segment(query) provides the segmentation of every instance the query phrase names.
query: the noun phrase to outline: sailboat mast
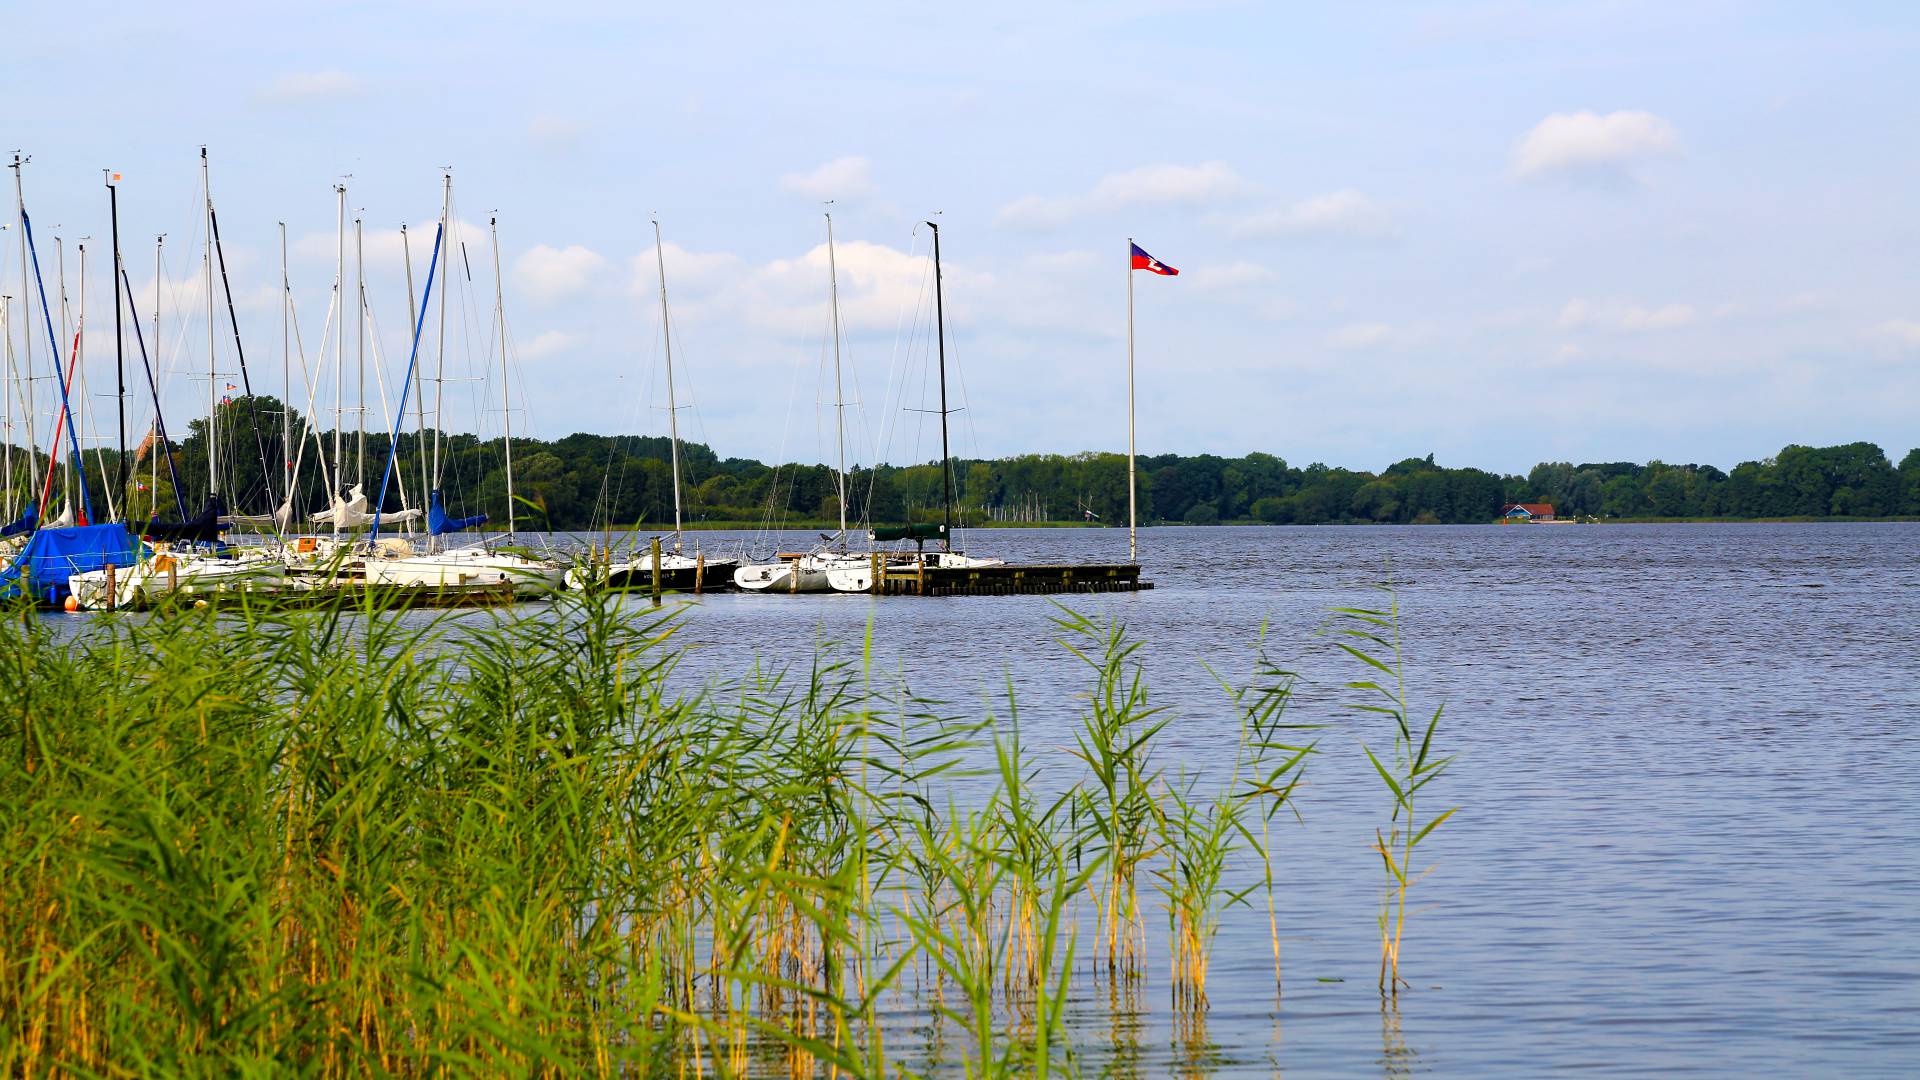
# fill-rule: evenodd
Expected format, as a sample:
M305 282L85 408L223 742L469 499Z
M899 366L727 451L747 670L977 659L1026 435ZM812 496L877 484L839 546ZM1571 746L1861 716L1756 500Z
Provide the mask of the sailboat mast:
M27 429L27 447L29 454L29 472L35 471L32 455L37 451L37 440L33 367L34 339L31 316L31 298L28 293L29 249L25 228L26 215L23 190L23 166L27 159L15 151L12 167L15 174L16 198L16 220L21 222L19 249L21 272L23 309L27 316L23 323L22 337L25 347L19 374ZM56 353L53 363L57 374L58 362Z
M503 409L503 434L505 454L508 527L509 536L516 531L516 522L511 433L511 404L503 297L497 224L497 216L490 216L489 223L496 283L496 300L497 332L499 336Z
M56 274L61 312L59 342L73 342L71 348L77 350L80 342L72 335L71 314L64 273L64 239L58 235L54 235L56 254ZM74 450L62 463L62 479L63 497L70 505L71 501L73 459L81 455L77 445ZM73 360L68 360L66 376L61 376L60 353L56 348L54 366L56 378L64 378L67 385L66 393L70 399L73 395L72 381L75 369ZM79 431L79 415L68 408L64 409L70 434L77 439L81 437Z
M366 384L365 335L367 318L364 267L363 220L356 216L354 222L356 254L356 308L357 334L358 424L356 458L356 483L363 485L365 480L366 425Z
M336 271L334 321L336 422L334 427L333 450L334 466L333 475L337 487L343 475L343 354L345 293L344 286L345 185L336 183L337 211L336 238ZM337 519L334 523L334 532L340 531Z
M442 433L444 429L442 407L444 396L444 372L446 325L446 294L451 290L443 285L439 299L438 337L436 355L432 482L430 490L442 487ZM443 173L443 206L436 243L443 237L447 238L451 247L450 227L451 177L450 171Z
M425 450L425 403L421 385L422 374L416 365L412 385L416 410L416 446L421 472L421 490L431 492L431 479L428 473L428 462ZM409 307L409 326L418 322L418 303L413 294L414 284L410 251L410 240L405 222L400 225ZM429 532L429 545L434 541Z
M281 314L283 337L283 400L282 404L283 436L280 456L283 463L283 488L290 513L293 499L293 475L292 404L294 397L291 385L291 345L289 311L291 302L287 250L287 231L285 222L279 222L280 251L282 267Z
M153 330L155 341L153 360L155 365L160 364L163 348L161 338L161 318L163 247L165 234L160 234L156 236L154 287L155 291L155 304L153 312ZM158 498L157 492L159 455L155 454L151 463L151 484L153 516L157 516ZM157 430L161 423L160 406L157 385L153 383L152 370L148 370L150 389L154 389L155 425ZM181 512L181 520L185 521L183 494L176 483L174 493L177 505ZM177 479L173 471L170 455L170 480Z
M674 506L674 549L677 554L681 549L682 515L679 458L679 440L677 432L677 405L674 386L670 322L668 312L667 289L660 227L656 219L653 223L656 234L656 255L659 270L663 336L669 403L671 469Z
M14 490L15 486L12 459L14 433L13 410L13 398L15 382L15 371L11 319L11 296L0 296L0 343L4 346L6 358L4 387L0 387L0 394L4 394L4 436L0 438L0 454L5 460L0 466L4 470L4 514L8 521L14 520Z
M831 214L826 212L830 281L830 300L835 366L836 424L838 463L837 484L838 488L839 528L843 541L847 529L846 486L846 462L844 420L845 405L842 378L840 312L837 299L837 270Z
M121 279L122 257L118 230L117 191L114 174L106 170L110 202L111 234L113 272L115 352L116 366L116 397L118 436L118 453L113 487L124 499L127 467L125 361Z
M203 145L201 152L203 191L205 198L207 225L204 249L209 391L208 444L209 498L218 494L217 452L218 448L216 425L219 391L215 366L215 339L213 283L212 205L208 175L207 150Z
M947 550L952 550L953 473L949 446L944 333L943 280L941 267L939 226L929 220L928 225L933 230L936 295L936 314L938 345L943 484L943 504Z

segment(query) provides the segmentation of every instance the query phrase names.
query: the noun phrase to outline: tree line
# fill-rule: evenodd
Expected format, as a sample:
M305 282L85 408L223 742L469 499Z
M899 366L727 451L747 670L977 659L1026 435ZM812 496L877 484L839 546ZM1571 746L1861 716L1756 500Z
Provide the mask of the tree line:
M1723 470L1706 464L1542 462L1524 476L1436 464L1432 455L1399 461L1376 473L1314 463L1299 468L1274 455L1145 455L1138 459L1138 507L1142 523L1476 523L1494 520L1512 502L1551 502L1561 517L1645 518L1883 517L1920 514L1920 449L1909 451L1896 466L1878 445L1861 442L1829 447L1788 446L1773 457ZM661 525L673 520L674 494L670 443L665 437L574 434L556 440L514 439L512 512L521 528L571 531ZM285 498L286 462L301 465L292 502L299 520L329 505L330 492L359 484L374 497L388 469L388 433L340 432L298 426L291 444L284 440L279 400L241 397L220 406L217 475L223 500L235 512L266 513ZM951 478L956 522L973 525L1008 516L1008 508L1045 506L1054 520L1123 524L1127 514L1127 464L1123 454L1092 452L956 460ZM839 517L840 485L830 466L721 457L702 443L682 443L680 498L685 523L825 527ZM402 432L385 508L425 507L438 442L438 475L447 511L456 517L482 512L503 526L509 509L505 444L463 433ZM198 511L210 488L206 421L196 419L183 437L129 448L126 488L114 500L129 521ZM845 483L849 522L941 521L947 481L938 462L856 469ZM82 450L97 516L105 516L107 490L120 470L115 450L91 447ZM44 479L45 456L15 449L12 504L38 494ZM65 488L56 469L55 504Z

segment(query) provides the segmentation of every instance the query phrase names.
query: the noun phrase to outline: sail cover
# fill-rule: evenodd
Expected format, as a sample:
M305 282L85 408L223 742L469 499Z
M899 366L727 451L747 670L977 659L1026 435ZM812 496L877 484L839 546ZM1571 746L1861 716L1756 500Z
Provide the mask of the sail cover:
M192 518L182 522L149 522L142 529L142 534L147 537L180 542L218 542L222 526L221 517L225 512L224 500L217 494L210 494L199 513Z
M38 513L37 507L27 506L17 520L5 526L0 528L0 537L10 537L31 531L37 519Z
M480 526L488 521L488 515L482 514L460 518L451 518L447 516L443 503L442 492L437 489L431 491L427 516L427 527L430 534L439 535Z
M27 594L37 601L58 606L69 596L68 580L71 575L99 570L110 564L130 568L136 561L136 540L122 523L64 528L44 528L35 532L24 549L0 574L0 598L12 598Z

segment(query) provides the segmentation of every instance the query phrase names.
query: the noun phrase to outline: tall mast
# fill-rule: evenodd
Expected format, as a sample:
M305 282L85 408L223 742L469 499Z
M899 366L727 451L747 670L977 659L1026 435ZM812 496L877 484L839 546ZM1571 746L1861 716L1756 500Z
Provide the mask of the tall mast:
M64 240L57 233L54 237L56 253L56 274L61 312L60 333L54 352L54 368L56 379L64 379L66 387L65 393L71 398L75 389L72 383L74 367L71 361L66 364L67 374L62 376L61 346L71 342L70 348L78 349L78 341L72 335L71 315L64 273ZM78 445L62 463L62 479L63 497L70 505L72 487L74 459L81 455ZM69 405L66 409L69 431L74 438L78 439L79 414L71 409Z
M674 504L674 549L677 554L681 549L682 516L679 459L679 443L677 431L677 405L674 386L670 326L663 249L659 223L654 219L653 224L656 234L656 255L659 270L663 336L669 401L670 447Z
M421 490L431 492L431 478L428 474L428 461L425 448L425 401L421 386L422 374L415 365L412 382L416 411L416 447L421 473ZM405 222L399 226L403 247L410 326L418 323L418 303L413 294L414 284L411 261L409 236ZM428 542L431 549L434 539L429 532Z
M442 485L442 450L445 342L446 338L446 296L449 289L443 285L439 299L438 336L436 359L432 482L431 489L439 489ZM445 236L451 247L451 239L448 235L451 198L451 177L450 170L443 173L443 206L436 243Z
M516 522L511 435L511 401L499 246L497 230L497 216L490 215L489 224L496 283L497 332L499 336L503 408L503 432L505 456L508 529L508 535L514 534Z
M836 424L838 463L837 479L839 512L839 526L843 544L847 526L846 491L846 464L844 418L845 405L842 380L840 313L837 300L837 271L831 215L828 211L826 217L830 278L830 300L835 366Z
M164 234L158 234L156 238L155 261L155 303L153 313L153 330L155 341L153 364L157 366L161 363L163 348L160 335L161 328L162 275ZM151 461L152 516L157 517L158 454ZM183 494L176 483L174 492L177 508L181 510L181 519L185 521ZM154 396L155 414L155 429L161 425L159 396L156 389ZM175 478L173 467L170 463L170 480ZM148 370L149 379L152 383L152 371Z
M122 259L118 230L116 174L104 169L110 198L112 260L116 373L116 402L118 437L118 454L112 491L117 491L124 499L127 466L125 361L121 279Z
M366 446L366 386L365 335L367 318L364 267L363 222L357 215L354 220L356 255L356 292L358 412L355 483L364 485L365 477L364 469Z
M203 146L201 150L202 175L207 221L204 249L209 393L209 411L207 431L208 449L209 493L210 499L218 493L217 451L218 447L216 423L219 394L215 364L214 300L213 295L212 205L208 176L207 149Z
M291 509L293 496L292 453L292 404L294 397L291 386L290 362L291 344L289 320L289 310L291 302L287 252L287 231L285 222L279 222L281 264L282 262L281 317L283 336L283 400L282 404L283 434L280 457L283 462L283 490L287 500L286 505Z
M27 447L29 455L29 472L34 471L33 456L37 449L33 368L34 336L31 317L31 298L28 292L29 248L25 227L26 216L23 191L23 165L29 160L16 150L12 166L15 176L16 198L16 220L22 224L19 241L23 307L27 316L22 325L22 337L25 347L19 372L27 430ZM56 353L53 363L57 374L58 362Z
M15 371L11 319L11 296L0 296L0 341L6 352L5 386L0 388L0 394L4 394L4 437L0 439L0 457L4 458L4 495L4 515L10 523L15 517L14 491L15 487L12 459L14 432L13 399L15 384Z
M334 428L333 449L335 486L339 487L343 474L343 349L345 310L344 275L345 185L337 182L335 189L337 200L336 246L336 271L334 319L336 421ZM336 520L333 531L339 532L339 524Z
M1133 239L1128 238L1127 282L1127 400L1128 422L1128 517L1129 562L1137 562L1137 528L1136 487L1134 341L1134 273L1132 260L1134 248Z
M953 477L949 445L944 336L943 283L940 255L939 226L928 220L934 236L934 262L936 285L936 316L938 341L940 402L945 533L947 550L952 551L952 523Z

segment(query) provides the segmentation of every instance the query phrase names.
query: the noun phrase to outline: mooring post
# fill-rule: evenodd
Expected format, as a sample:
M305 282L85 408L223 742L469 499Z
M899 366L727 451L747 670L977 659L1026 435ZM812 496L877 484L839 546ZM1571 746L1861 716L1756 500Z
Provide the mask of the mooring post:
M110 611L117 607L117 590L116 586L117 578L117 566L109 561L105 566L105 571L107 598L107 606Z
M660 606L662 592L661 545L659 537L653 537L651 544L651 589L652 601L655 606Z
M871 569L870 574L870 592L876 595L883 594L883 556L877 551L870 554Z
M926 596L926 563L923 551L917 558L917 595Z
M697 552L696 557L696 562L694 586L694 593L699 596L703 590L705 564L703 552Z
M166 561L166 567L168 575L168 585L170 593L178 591L178 580L177 561L169 556Z

